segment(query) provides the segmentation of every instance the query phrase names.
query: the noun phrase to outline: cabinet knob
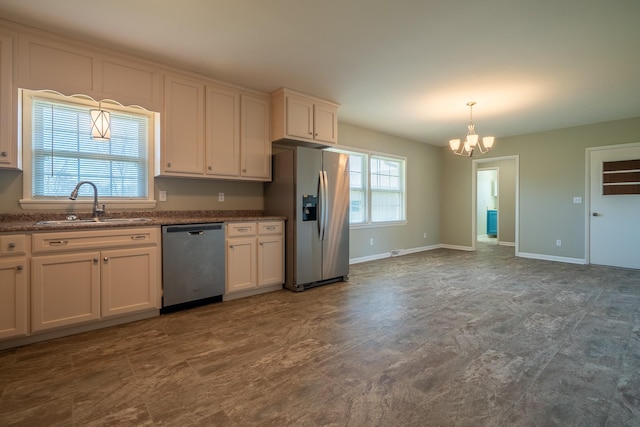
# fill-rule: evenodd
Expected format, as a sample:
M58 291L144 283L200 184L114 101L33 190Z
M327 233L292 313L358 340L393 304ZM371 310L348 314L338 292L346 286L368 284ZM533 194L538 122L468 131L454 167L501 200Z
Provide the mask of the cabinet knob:
M98 258L93 258L93 263L96 264L99 262Z
M22 271L24 267L22 266L24 265L18 265L16 268L17 271Z
M167 167L171 167L171 163L169 163L171 162L167 163Z
M242 172L245 173L246 173L246 169L242 169Z
M8 157L8 152L4 151L2 151L1 153L0 151L0 156L3 157Z
M212 170L212 166L208 166L208 170L211 171Z
M9 250L10 249L14 249L16 246L16 244L12 242L11 241L8 245Z
M108 262L108 260L109 260L107 256L104 257L104 262Z

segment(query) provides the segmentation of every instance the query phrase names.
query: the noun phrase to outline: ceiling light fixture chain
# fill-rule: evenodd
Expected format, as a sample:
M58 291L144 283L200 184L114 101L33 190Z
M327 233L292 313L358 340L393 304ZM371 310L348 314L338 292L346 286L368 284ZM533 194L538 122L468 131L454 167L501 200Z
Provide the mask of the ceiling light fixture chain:
M494 141L494 136L483 137L481 141L475 131L475 126L473 122L473 107L477 103L474 101L470 101L465 104L470 108L470 121L467 127L468 131L465 141L461 144L461 139L453 139L449 141L450 148L454 154L462 156L470 157L475 153L485 154L492 148Z

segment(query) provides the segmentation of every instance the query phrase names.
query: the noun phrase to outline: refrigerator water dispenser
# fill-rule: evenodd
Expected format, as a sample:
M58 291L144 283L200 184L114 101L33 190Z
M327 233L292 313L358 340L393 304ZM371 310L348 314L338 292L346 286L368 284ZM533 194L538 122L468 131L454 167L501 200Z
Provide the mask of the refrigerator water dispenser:
M317 221L317 197L312 195L302 195L302 221Z

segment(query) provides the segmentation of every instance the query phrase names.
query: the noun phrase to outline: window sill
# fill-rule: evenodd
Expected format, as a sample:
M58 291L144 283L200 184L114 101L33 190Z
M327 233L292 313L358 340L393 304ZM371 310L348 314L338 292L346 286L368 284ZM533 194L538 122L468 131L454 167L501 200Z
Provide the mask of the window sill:
M21 199L19 202L22 209L27 210L38 210L61 211L73 212L77 211L92 210L93 206L93 201L85 200L74 201L61 199L59 200L45 200ZM156 205L156 200L115 200L99 200L99 206L105 205L107 210L120 209L154 209Z
M350 229L357 229L374 228L378 228L398 226L402 226L407 224L407 220L403 221L383 222L370 223L362 224L350 224Z

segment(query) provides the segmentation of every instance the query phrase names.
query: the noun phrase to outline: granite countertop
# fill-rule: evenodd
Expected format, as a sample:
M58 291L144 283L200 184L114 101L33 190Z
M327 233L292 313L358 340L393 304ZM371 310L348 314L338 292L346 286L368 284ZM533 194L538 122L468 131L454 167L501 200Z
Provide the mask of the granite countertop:
M126 223L92 222L79 222L75 223L71 221L62 224L48 225L36 225L37 222L43 221L62 220L66 219L67 213L39 213L17 214L0 214L0 232L17 232L89 229L99 229L121 227L159 226L163 225L208 223L217 222L256 221L281 220L286 220L285 216L267 216L261 211L221 210L217 211L128 211L120 212L116 211L107 213L107 218L147 218L151 221ZM79 219L91 218L91 213L77 213Z

